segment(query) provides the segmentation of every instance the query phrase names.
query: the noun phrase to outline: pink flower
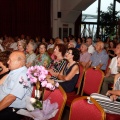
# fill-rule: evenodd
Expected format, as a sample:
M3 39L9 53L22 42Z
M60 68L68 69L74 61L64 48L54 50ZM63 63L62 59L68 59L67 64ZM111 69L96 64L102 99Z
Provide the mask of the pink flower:
M28 82L26 81L24 81L23 84L26 88L28 86Z
M30 79L31 83L33 83L37 82L37 78L40 82L45 80L46 76L48 73L48 71L42 66L36 66L38 65L30 67L29 66L27 73L28 78Z
M43 81L42 83L41 81L41 86L44 87L46 87L47 83L47 81Z
M21 77L19 81L21 83L23 83L23 78Z
M37 82L37 78L35 77L31 77L33 78L30 78L31 83L36 83Z
M50 89L50 90L54 90L55 88L56 85L56 87L60 85L57 83L55 86L53 85L52 84L47 82L46 80L46 76L48 73L48 71L44 68L46 67L35 65L37 66L32 66L28 68L27 75L31 83L36 83L38 79L41 83L41 86L44 87L46 87ZM26 84L25 82L24 84Z
M57 81L55 85L57 87L59 87L59 83Z
M53 90L55 89L55 85L54 87L51 83L47 83L46 88L50 88L48 89Z
M21 77L19 81L22 85L23 84L24 87L28 87L28 81L23 79L23 77Z

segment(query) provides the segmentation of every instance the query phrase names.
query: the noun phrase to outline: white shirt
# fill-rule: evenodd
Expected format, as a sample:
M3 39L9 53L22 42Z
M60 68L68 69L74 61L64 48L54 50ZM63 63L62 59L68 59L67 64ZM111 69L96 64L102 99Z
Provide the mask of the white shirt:
M93 54L95 51L95 47L94 49L93 45L90 45L88 48L88 53Z
M117 57L113 57L109 66L110 70L111 70L111 74L117 74L118 73L117 70L118 70L117 63Z

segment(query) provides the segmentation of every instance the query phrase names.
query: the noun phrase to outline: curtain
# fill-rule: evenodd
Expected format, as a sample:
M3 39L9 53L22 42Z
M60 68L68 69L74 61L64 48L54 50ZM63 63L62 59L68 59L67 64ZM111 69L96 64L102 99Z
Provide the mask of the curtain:
M1 0L0 3L0 35L2 35L6 34L11 36L15 36L23 34L27 35L34 36L49 37L47 38L51 37L51 24L50 13L51 1L49 0Z

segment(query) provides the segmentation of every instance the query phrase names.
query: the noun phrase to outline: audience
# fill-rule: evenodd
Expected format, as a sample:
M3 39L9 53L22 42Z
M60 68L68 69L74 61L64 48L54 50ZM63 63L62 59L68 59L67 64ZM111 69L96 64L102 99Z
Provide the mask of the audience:
M22 52L16 51L12 53L11 54L8 61L9 69L11 70L6 79L5 77L5 80L2 85L0 85L0 117L1 120L19 120L22 118L16 112L21 108L25 108L26 106L26 101L25 101L27 96L31 96L31 86L30 81L28 81L26 73L27 72L27 68L25 66L25 54ZM22 78L26 83L27 81L27 87L23 87L25 86L19 82Z

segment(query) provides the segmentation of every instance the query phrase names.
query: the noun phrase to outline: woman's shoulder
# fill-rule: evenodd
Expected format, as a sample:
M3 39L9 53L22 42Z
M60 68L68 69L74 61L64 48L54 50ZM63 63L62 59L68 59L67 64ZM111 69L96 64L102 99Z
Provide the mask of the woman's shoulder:
M120 73L119 73L115 75L115 78L120 79Z

